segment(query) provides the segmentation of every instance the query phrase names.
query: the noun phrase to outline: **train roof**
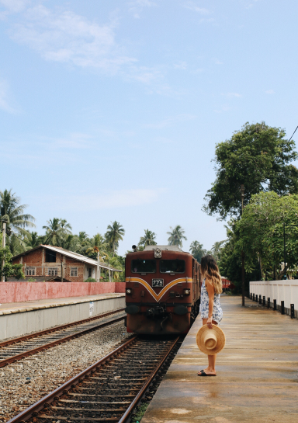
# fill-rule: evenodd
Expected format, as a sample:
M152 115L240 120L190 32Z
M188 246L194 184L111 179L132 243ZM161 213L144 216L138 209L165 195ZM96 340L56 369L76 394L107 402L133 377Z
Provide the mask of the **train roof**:
M175 245L149 245L144 248L144 251L151 251L156 249L157 248L158 248L163 251L174 251L183 252L183 251L179 246Z

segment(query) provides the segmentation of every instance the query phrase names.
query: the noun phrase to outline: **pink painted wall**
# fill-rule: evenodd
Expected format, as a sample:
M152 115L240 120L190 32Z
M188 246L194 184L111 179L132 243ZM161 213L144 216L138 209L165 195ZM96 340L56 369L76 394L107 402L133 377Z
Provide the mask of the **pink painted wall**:
M0 304L2 303L19 302L43 299L51 299L94 295L106 293L125 293L125 282L0 282Z

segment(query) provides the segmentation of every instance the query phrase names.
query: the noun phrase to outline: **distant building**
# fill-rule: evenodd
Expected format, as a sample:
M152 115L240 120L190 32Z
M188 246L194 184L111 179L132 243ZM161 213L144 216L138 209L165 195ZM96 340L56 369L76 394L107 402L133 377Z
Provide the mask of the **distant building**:
M22 264L24 274L26 279L33 278L38 281L62 281L60 280L72 282L83 281L89 278L93 278L99 282L104 273L109 275L109 280L111 280L114 272L121 272L121 270L114 268L103 262L99 263L99 272L97 271L98 267L98 261L59 247L48 245L39 245L39 246L13 257L12 264ZM8 281L13 280L9 277Z

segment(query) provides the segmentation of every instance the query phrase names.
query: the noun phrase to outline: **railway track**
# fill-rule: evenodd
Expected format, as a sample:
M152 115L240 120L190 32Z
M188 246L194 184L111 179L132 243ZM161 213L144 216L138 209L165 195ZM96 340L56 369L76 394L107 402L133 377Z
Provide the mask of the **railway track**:
M112 324L125 319L124 309L118 309L118 310L72 323L56 327L46 330L5 341L0 344L0 368L12 363L63 343L78 337Z
M146 339L139 338L135 336L94 364L86 369L10 420L8 423L17 423L27 421L34 423L57 422L76 422L80 421L85 423L104 422L117 422L122 423L130 421L133 411L147 391L155 378L166 364L179 344L179 337L174 340Z

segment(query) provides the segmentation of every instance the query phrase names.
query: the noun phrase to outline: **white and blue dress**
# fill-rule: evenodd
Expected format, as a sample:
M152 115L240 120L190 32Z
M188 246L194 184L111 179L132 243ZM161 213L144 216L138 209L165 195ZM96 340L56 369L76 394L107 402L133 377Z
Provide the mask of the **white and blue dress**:
M200 308L201 318L204 319L208 319L209 309L209 298L207 290L205 284L205 279L204 279L202 284L201 291ZM223 312L220 303L220 294L214 294L214 298L213 311L212 318L215 322L219 324L222 319L223 315Z

